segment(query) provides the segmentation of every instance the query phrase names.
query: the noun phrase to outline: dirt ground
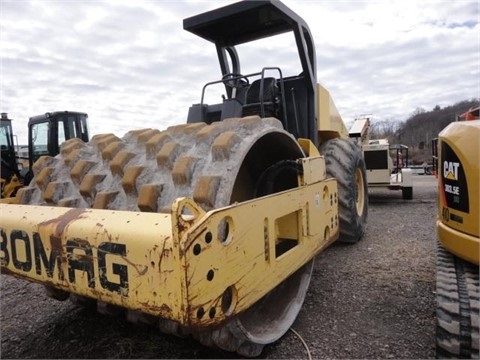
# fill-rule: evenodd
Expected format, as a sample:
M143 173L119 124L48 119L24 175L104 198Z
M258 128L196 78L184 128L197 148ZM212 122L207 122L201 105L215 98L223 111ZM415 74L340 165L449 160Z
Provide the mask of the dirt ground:
M367 231L362 241L354 245L335 244L317 257L313 277L303 308L293 326L293 331L289 331L276 343L266 346L260 358L275 359L307 359L309 352L312 358L346 359L389 358L422 359L434 357L435 353L435 267L435 248L436 184L434 176L415 175L413 200L402 200L401 192L378 189L372 190L369 197L370 203ZM105 316L85 308L75 306L69 301L61 302L48 298L40 285L0 275L0 314L1 358L59 358L63 359L100 358L233 358L234 354L205 348L190 338L180 338L161 334L155 328L129 323L122 318Z

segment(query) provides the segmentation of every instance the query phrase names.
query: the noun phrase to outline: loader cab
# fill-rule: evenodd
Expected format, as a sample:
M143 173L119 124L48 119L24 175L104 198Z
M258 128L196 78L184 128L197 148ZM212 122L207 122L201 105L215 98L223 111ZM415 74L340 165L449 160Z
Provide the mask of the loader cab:
M60 151L60 145L65 141L74 138L78 138L86 142L89 141L88 124L87 125L88 115L85 113L66 111L51 112L36 116L30 118L28 123L29 149L29 177L31 177L31 170L34 162L44 155L53 156L57 155Z
M297 137L307 138L316 143L318 139L316 119L317 100L316 91L316 57L314 43L308 26L302 18L278 1L247 1L236 3L191 17L184 20L184 29L215 44L220 66L222 77L205 85L203 89L200 103L190 106L187 122L203 122L210 123L232 117L255 115L266 117L274 116L281 121L285 129ZM294 35L300 66L294 76L284 76L282 69L275 64L267 64L252 73L242 74L236 46L262 39L290 32ZM220 104L209 105L204 103L205 92L208 87L220 83L225 84L226 96ZM259 52L265 51L260 48Z

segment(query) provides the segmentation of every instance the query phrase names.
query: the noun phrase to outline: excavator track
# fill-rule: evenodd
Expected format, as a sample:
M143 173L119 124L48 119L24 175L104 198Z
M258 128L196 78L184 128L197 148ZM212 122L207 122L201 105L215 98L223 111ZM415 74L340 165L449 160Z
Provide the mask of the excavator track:
M479 276L478 267L472 264L462 260L448 252L438 243L437 251L437 358L474 358L478 359L480 338L479 333L480 311Z
M122 138L109 134L95 136L86 144L76 139L69 140L62 145L61 152L57 157L43 157L34 164L34 177L29 187L23 188L19 194L20 203L80 208L87 208L170 213L173 201L181 196L191 198L206 211L254 198L261 188L264 194L265 184L261 184L265 172L275 164L304 157L303 151L293 136L286 132L278 119L253 116L241 118L229 119L207 125L203 123L193 123L169 127L163 131L152 129L130 131ZM127 319L136 322L146 322L154 324L164 332L182 336L190 334L205 345L239 353L245 356L258 356L265 345L278 339L289 329L300 309L308 287L313 266L313 259L241 315L214 329L182 329L172 320L155 318L127 309ZM277 183L269 188L274 192L298 186L296 173L287 173L270 180ZM97 301L98 312L113 314L125 311L114 306ZM77 303L90 304L94 300L71 294L70 298ZM64 295L48 287L47 294L56 299L64 300Z

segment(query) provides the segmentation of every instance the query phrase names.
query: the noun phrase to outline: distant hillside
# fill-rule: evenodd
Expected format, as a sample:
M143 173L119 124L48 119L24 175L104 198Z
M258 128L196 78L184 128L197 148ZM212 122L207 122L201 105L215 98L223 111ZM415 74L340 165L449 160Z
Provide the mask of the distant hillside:
M450 123L456 120L457 116L465 112L471 108L479 106L480 99L474 99L470 100L465 100L443 108L437 105L432 110L428 111L420 108L415 110L404 122L395 122L384 120L376 122L372 122L370 133L370 138L388 138L391 143L400 143L409 146L409 156L414 164L419 164L424 161L431 162L431 140L437 137L440 131Z

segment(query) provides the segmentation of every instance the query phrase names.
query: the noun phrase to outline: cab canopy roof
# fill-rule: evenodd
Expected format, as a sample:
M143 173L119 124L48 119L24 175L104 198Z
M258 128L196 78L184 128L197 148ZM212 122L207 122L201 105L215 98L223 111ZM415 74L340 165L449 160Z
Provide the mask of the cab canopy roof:
M299 26L304 28L304 31L309 31L306 22L299 16L279 1L267 0L269 1L244 1L233 4L184 19L184 29L197 35L220 46L232 46L272 36L299 29Z

